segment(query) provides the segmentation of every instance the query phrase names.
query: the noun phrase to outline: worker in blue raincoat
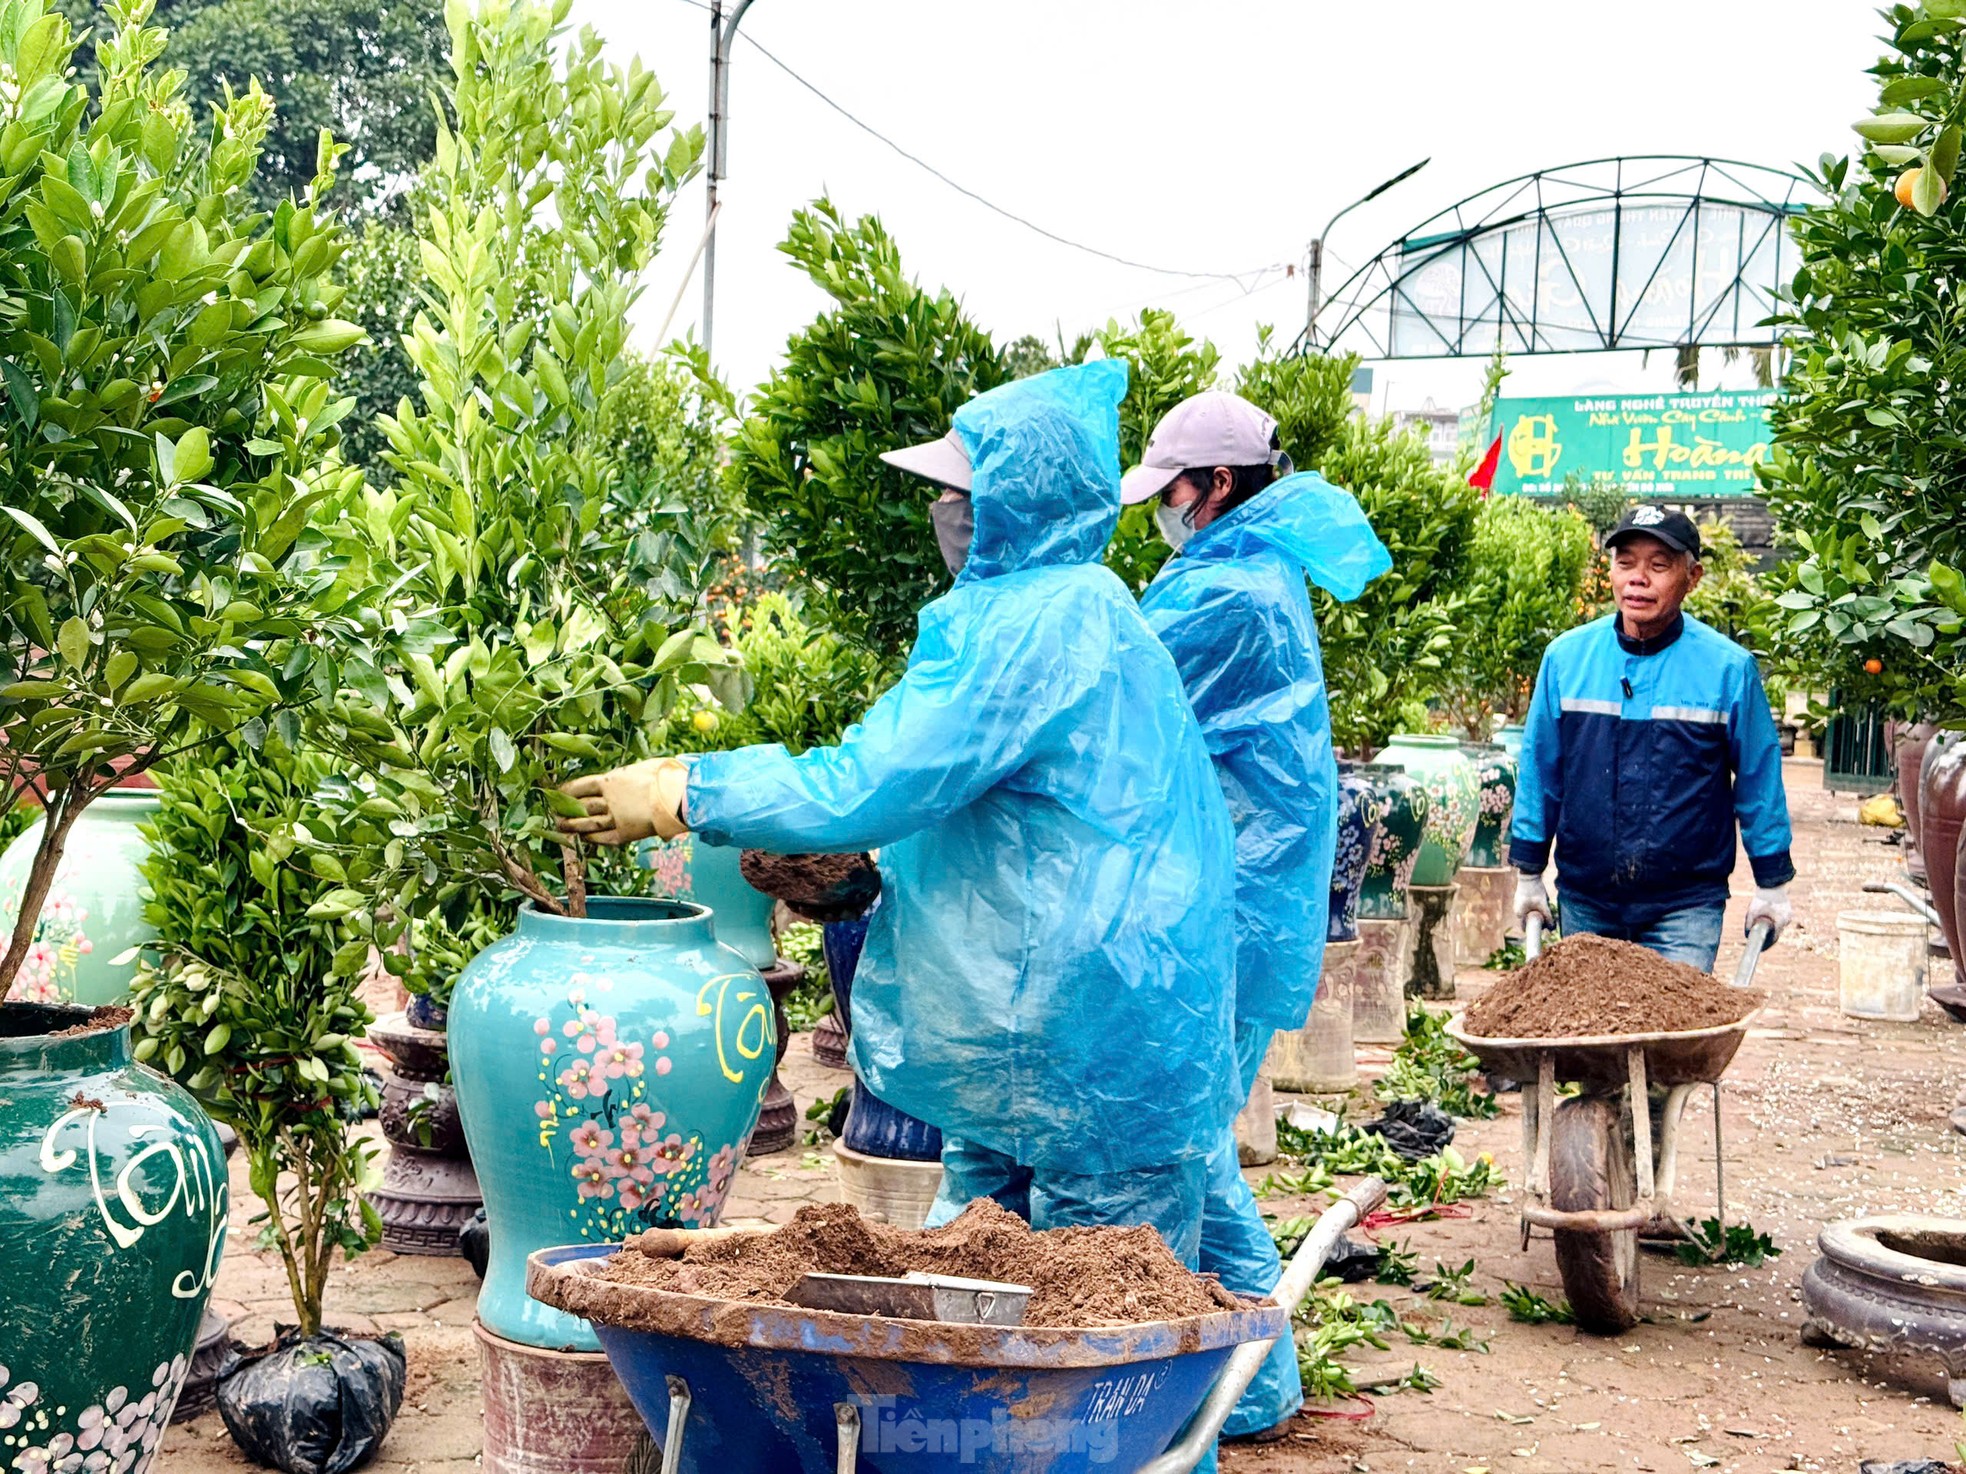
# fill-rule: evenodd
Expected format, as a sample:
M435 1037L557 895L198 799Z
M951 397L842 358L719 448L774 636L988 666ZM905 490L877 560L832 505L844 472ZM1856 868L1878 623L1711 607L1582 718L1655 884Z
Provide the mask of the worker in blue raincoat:
M1156 426L1139 465L1123 478L1124 502L1159 500L1155 517L1175 553L1141 598L1142 611L1174 657L1202 725L1236 832L1236 1046L1242 1095L1253 1086L1274 1032L1305 1025L1320 977L1337 822L1337 772L1319 647L1306 579L1348 601L1392 563L1354 498L1314 473L1294 473L1277 445L1275 419L1235 394L1211 390L1178 404ZM1280 1257L1242 1174L1232 1129L1224 1131L1209 1161L1200 1267L1240 1293L1268 1295L1280 1277ZM1303 1400L1294 1344L1281 1340L1223 1428L1226 1437L1258 1438L1287 1422Z
M1151 1223L1190 1265L1198 1252L1206 1159L1240 1103L1231 1038L1233 831L1178 672L1122 583L1099 561L1119 516L1118 405L1126 392L1126 365L1105 361L1053 371L992 390L959 409L950 438L891 456L948 487L931 516L956 584L923 609L906 673L837 744L792 757L778 744L646 763L569 784L591 813L564 826L606 843L693 831L709 842L789 853L879 849L883 888L854 983L852 1046L856 1073L879 1098L943 1129L945 1178L936 1218L951 1218L973 1197L989 1196L1043 1226Z

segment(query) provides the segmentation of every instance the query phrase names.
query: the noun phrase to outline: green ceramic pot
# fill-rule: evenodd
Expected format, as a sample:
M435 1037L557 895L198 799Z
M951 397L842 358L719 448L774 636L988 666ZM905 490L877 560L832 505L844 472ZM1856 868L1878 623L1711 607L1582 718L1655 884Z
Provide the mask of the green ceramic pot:
M1508 723L1501 727L1497 735L1497 742L1512 759L1519 759L1526 730L1525 723Z
M1426 788L1429 800L1426 826L1419 856L1410 876L1411 886L1436 887L1450 886L1467 857L1479 813L1480 791L1474 766L1453 736L1422 734L1396 734L1378 757L1379 762L1402 766Z
M135 972L135 961L116 966L113 960L152 935L142 918L141 867L149 846L136 827L155 818L160 802L155 790L111 789L85 807L72 826L27 957L9 995L11 1001L99 1005L123 1000ZM44 825L39 819L0 854L0 947L14 926Z
M487 1213L491 1251L477 1310L486 1330L509 1341L544 1348L599 1349L587 1323L525 1295L526 1256L538 1249L574 1242L608 1242L650 1226L709 1227L716 1223L754 1127L776 1057L772 1002L763 980L743 956L718 943L704 906L636 898L590 897L588 918L553 916L522 907L515 932L483 950L464 968L450 1002L447 1035L457 1105Z
M749 885L741 873L741 849L710 845L691 835L669 841L647 840L638 848L638 859L655 874L650 894L657 898L689 902L709 908L717 940L742 954L757 969L771 968L777 961L777 950L770 923L775 901Z
M1506 865L1509 836L1516 784L1516 762L1500 744L1463 743L1462 749L1474 764L1479 788L1478 816L1465 864L1473 868L1498 868Z
M59 1032L90 1023L88 1009L30 1004L0 1006L0 1310L0 1466L30 1474L143 1474L155 1453L183 1384L225 1240L227 1173L215 1128L189 1093L176 1083L132 1061L129 1022L66 1036Z
M1402 920L1407 914L1409 880L1423 840L1429 801L1425 787L1402 768L1391 764L1345 764L1340 765L1345 772L1361 775L1370 781L1380 817L1372 834L1358 908L1359 919Z

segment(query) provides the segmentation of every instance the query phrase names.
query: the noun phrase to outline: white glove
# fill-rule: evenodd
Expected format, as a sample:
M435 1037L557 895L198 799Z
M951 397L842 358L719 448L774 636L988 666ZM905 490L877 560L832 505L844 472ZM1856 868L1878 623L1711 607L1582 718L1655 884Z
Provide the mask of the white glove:
M1769 946L1776 941L1793 919L1793 908L1787 884L1758 888L1746 913L1746 930L1751 931L1758 922L1766 921L1770 926Z
M1513 913L1517 925L1525 928L1530 915L1540 915L1546 930L1554 926L1553 911L1542 876L1519 872L1513 903Z

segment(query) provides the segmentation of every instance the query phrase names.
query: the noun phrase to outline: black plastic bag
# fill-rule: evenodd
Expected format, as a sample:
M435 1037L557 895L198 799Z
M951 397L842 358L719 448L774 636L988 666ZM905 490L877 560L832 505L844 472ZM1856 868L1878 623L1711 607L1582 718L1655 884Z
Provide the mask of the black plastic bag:
M1363 1124L1362 1130L1382 1136L1392 1150L1407 1161L1418 1161L1435 1154L1451 1143L1455 1133L1455 1124L1452 1117L1430 1103L1417 1100L1397 1100L1387 1103L1380 1119Z
M1345 1283L1359 1283L1376 1277L1383 1261L1383 1251L1379 1246L1340 1236L1326 1260L1322 1272L1322 1277L1334 1277Z
M1956 1465L1941 1460L1919 1459L1917 1460L1886 1462L1878 1461L1863 1461L1859 1466L1859 1474L1953 1474Z
M481 1282L487 1270L490 1244L486 1210L481 1207L460 1227L458 1238L460 1254L467 1262Z
M217 1401L223 1419L234 1440L251 1460L295 1474L346 1474L372 1461L401 1405L406 1381L406 1355L401 1335L392 1332L379 1338L344 1337L328 1331L302 1339L293 1327L282 1327L274 1350L248 1359L219 1387Z

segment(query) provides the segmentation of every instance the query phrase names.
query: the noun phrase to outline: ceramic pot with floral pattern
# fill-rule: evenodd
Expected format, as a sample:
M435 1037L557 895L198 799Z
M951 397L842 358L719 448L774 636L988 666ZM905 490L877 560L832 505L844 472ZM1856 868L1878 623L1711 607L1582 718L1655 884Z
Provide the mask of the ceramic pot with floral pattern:
M156 790L112 789L101 794L79 814L71 828L27 956L8 995L11 1001L78 1004L91 1007L124 999L135 972L135 961L116 962L128 949L152 937L143 921L140 867L148 853L148 842L137 827L155 817L160 802ZM44 824L38 819L0 854L0 953L4 951L15 923Z
M1454 737L1448 735L1397 733L1377 757L1380 762L1402 766L1424 786L1428 795L1428 810L1422 845L1408 882L1413 886L1435 888L1452 885L1466 858L1479 814L1480 791L1473 765Z
M777 962L777 946L770 925L775 902L745 881L741 869L742 850L734 846L712 846L691 834L672 840L644 840L637 849L638 861L654 874L650 894L658 898L690 902L710 908L717 940L745 956L755 968L769 969Z
M129 1011L14 1003L0 1006L0 1467L22 1474L146 1474L184 1383L224 1243L227 1224L227 1171L215 1126L185 1089L132 1059Z
M1489 869L1506 866L1516 782L1516 761L1499 744L1463 743L1462 750L1474 764L1479 791L1477 820L1465 863L1467 867Z
M1408 890L1423 838L1430 800L1426 788L1404 769L1391 764L1341 764L1341 772L1356 774L1370 782L1381 813L1371 835L1357 914L1361 919L1404 920L1407 914Z
M1338 814L1328 913L1327 942L1347 942L1356 940L1360 898L1374 837L1384 814L1385 802L1366 775L1354 769L1340 772L1338 791Z
M486 1330L511 1342L552 1349L598 1350L587 1324L525 1295L526 1257L536 1249L568 1243L617 1241L648 1226L710 1227L716 1223L754 1126L776 1056L772 1001L760 974L741 954L717 942L707 908L684 902L590 896L586 918L549 915L524 906L514 933L485 949L463 970L451 1000L447 1033L459 1113L485 1203L491 1249L477 1310Z

